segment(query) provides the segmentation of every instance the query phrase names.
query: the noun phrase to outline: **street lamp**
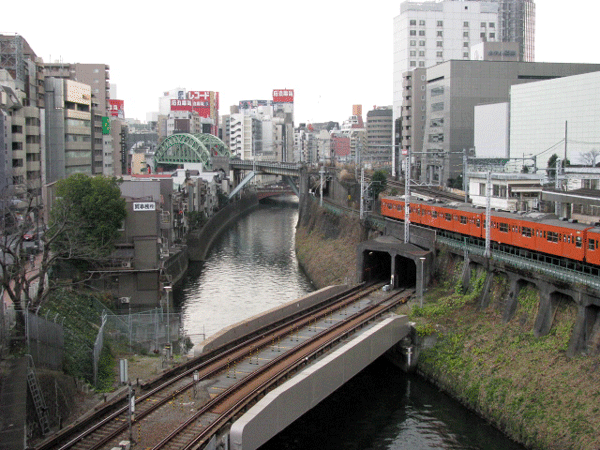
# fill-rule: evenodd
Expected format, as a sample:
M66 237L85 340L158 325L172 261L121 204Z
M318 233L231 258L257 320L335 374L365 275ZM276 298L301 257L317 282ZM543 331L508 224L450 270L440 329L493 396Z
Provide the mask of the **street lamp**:
M166 300L167 318L166 329L167 331L166 342L168 354L167 356L170 360L171 351L170 338L170 315L169 311L170 305L170 293L172 289L172 285L165 285L164 289L166 293Z
M424 283L424 262L426 258L424 257L420 257L420 304L420 308L423 308L423 303Z

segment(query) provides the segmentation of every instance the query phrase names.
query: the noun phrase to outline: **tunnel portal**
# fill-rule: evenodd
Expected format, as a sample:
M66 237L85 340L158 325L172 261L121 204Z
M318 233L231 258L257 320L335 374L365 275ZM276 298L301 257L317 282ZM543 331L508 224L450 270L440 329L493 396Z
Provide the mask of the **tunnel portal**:
M411 244L406 244L391 236L382 236L375 239L361 243L358 247L358 263L357 272L361 282L383 281L389 284L393 284L392 288L413 288L419 285L422 273L425 282L428 278L428 272L427 267L429 252Z

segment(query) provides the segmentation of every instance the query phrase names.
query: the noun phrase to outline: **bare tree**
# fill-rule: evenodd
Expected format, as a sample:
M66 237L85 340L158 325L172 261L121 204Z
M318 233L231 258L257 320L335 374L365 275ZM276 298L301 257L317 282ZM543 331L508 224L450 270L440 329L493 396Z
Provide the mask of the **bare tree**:
M81 175L62 180L62 195L52 208L50 224L46 224L40 214L32 196L20 201L18 207L14 206L10 195L5 195L1 203L4 207L3 216L4 229L0 241L0 285L13 304L17 313L17 332L23 331L25 309L39 307L53 290L76 283L85 283L91 277L90 269L107 264L111 258L116 228L125 216L125 205L115 180ZM57 277L55 271L66 263L74 265L73 277ZM28 243L26 235L34 225L31 216L36 218L37 228L33 230L38 244ZM82 210L91 210L87 217ZM91 187L84 193L84 186ZM80 182L73 186L73 180ZM83 200L87 203L82 207ZM95 203L95 207L89 205Z
M600 150L594 148L588 152L581 154L581 157L583 161L584 165L594 167L596 166L596 161L600 155Z

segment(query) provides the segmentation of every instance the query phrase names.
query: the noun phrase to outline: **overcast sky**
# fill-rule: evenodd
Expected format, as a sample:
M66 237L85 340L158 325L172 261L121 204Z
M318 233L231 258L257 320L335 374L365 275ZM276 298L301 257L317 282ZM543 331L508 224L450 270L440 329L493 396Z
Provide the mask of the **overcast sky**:
M373 0L366 2L352 2L337 0L305 0L301 2L220 0L154 2L131 0L94 2L92 11L86 2L66 0L44 1L30 0L26 2L4 1L0 10L0 33L18 33L26 39L35 52L47 62L59 60L70 63L104 63L110 66L110 82L117 85L117 97L125 101L125 115L145 121L147 112L158 111L158 99L164 91L180 87L190 90L211 90L220 92L220 115L228 114L230 105L249 99L272 99L272 89L295 89L295 122L343 121L350 115L353 104L363 104L363 115L374 106L391 105L393 69L392 40L393 18L399 14L401 0ZM536 62L600 63L600 53L596 31L600 4L594 0L536 0Z

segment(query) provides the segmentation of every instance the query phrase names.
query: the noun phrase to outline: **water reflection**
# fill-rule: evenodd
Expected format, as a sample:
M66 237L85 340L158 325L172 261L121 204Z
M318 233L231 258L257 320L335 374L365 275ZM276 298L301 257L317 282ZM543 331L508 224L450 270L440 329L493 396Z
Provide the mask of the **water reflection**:
M187 276L175 293L175 299L181 311L184 330L196 345L202 341L201 332L209 336L228 326L271 308L303 296L314 289L298 265L294 250L295 227L298 219L297 202L296 197L285 197L261 206L229 226L219 237L211 250L206 262L191 264Z
M382 357L318 405L264 445L259 450L307 450L317 448L321 450L427 450L440 449L463 450L524 450L524 448L506 438L503 434L419 377L406 375Z

